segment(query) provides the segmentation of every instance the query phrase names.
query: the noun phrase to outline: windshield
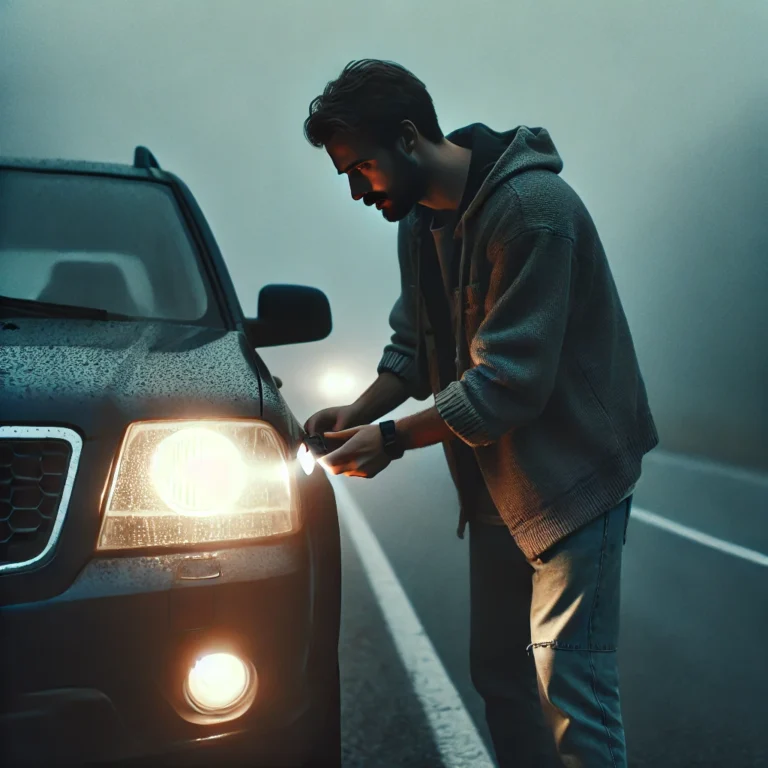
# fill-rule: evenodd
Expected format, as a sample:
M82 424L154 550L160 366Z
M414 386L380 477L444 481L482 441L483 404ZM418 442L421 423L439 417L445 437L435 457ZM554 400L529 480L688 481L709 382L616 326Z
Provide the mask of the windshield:
M164 184L128 178L12 170L0 172L0 297L106 311L110 316L173 321L221 327L222 322L195 246L170 187Z

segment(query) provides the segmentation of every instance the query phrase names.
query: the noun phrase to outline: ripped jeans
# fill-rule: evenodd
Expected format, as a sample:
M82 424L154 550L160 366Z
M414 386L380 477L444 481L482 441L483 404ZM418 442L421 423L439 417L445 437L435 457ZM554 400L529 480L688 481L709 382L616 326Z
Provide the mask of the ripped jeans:
M546 768L551 765L572 768L627 768L627 757L621 711L617 662L621 564L632 497L561 541L537 559L527 561L504 526L475 523L470 524L471 631L470 660L473 684L485 702L486 716L500 768Z

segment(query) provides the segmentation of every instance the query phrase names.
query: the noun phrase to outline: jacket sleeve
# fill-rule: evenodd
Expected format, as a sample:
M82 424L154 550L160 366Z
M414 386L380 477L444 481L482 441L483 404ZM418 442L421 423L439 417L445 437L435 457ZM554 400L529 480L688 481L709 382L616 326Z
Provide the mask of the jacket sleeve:
M534 420L543 410L553 389L570 309L571 286L574 274L572 241L545 228L526 231L504 242L491 264L491 286L495 300L470 343L470 356L473 366L467 370L459 381L453 382L436 396L436 407L451 430L466 443L474 447L491 444L510 431Z
M397 248L401 280L401 292L392 309L389 318L389 323L393 332L390 343L385 346L383 354L377 369L378 373L386 372L393 373L406 382L410 396L423 401L432 394L425 354L416 354L420 341L417 337L417 313L420 300L416 286L416 277L411 256L409 239L410 235L410 216L399 223Z

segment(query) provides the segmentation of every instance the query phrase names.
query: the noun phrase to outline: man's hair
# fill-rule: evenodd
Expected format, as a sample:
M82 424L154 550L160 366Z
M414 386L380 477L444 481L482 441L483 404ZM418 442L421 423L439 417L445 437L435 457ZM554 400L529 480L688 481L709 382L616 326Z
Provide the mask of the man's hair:
M422 136L434 143L439 143L443 138L432 100L423 82L402 66L392 62L372 59L351 61L336 79L327 84L322 94L311 102L304 128L305 137L314 147L323 147L337 134L358 134L368 136L382 146L389 148L393 146L401 134L401 122L410 120Z

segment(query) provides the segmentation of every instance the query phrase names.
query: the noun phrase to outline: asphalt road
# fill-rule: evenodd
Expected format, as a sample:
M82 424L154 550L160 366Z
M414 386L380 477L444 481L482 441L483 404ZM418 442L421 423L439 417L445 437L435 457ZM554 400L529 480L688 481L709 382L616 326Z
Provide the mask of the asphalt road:
M482 704L471 685L468 669L468 542L456 538L457 502L439 447L407 456L373 481L345 478L338 499L347 520L363 517L394 574L382 574L382 563L343 526L344 598L341 651L345 766L372 768L489 765L469 758L450 739L481 738L492 753L484 724ZM696 541L650 523L640 515L631 521L625 554L620 659L624 714L631 766L749 768L768 765L768 639L768 566L712 547L712 540ZM723 473L719 468L652 453L635 497L635 506L716 538L761 553L768 553L768 479ZM425 635L406 623L397 626L405 606L411 608ZM435 737L435 709L445 709L450 722ZM412 670L423 662L439 691L425 690L424 675ZM445 669L446 681L428 671L436 665ZM410 662L396 642L416 650ZM459 695L452 711L446 685ZM401 588L400 598L388 597L386 590ZM446 735L446 729L471 733Z

